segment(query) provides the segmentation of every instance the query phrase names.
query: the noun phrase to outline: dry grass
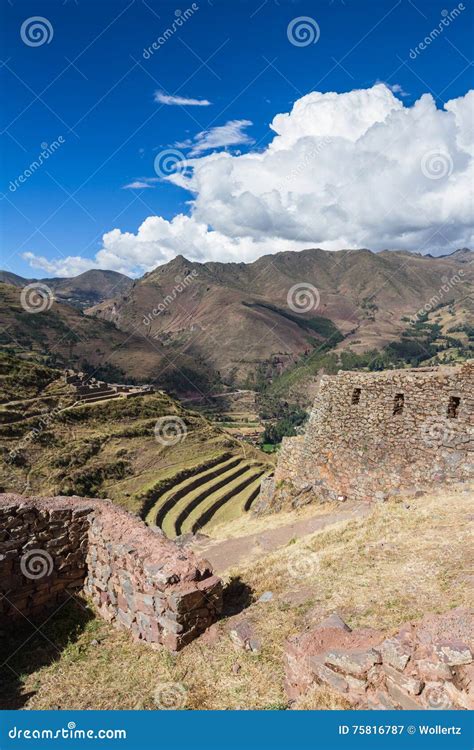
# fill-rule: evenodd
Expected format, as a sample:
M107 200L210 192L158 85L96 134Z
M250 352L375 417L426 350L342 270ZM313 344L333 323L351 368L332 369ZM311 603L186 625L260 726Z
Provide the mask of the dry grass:
M253 589L254 600L265 590L273 591L273 599L266 603L254 602L242 615L251 620L263 646L260 655L236 650L227 633L228 623L223 619L217 626L219 633L214 643L200 637L175 657L132 642L128 634L95 619L88 622L76 638L66 646L56 660L23 677L22 694L33 693L26 703L27 708L96 708L100 709L157 708L154 697L161 684L182 684L186 698L185 709L279 708L286 707L282 653L286 637L303 629L311 607L321 617L337 609L352 627L371 626L392 630L408 619L415 619L430 611L441 612L469 601L470 587L468 520L472 517L472 494L465 492L422 497L410 502L408 508L401 503L389 503L376 507L369 518L339 524L290 544L236 573ZM315 690L297 703L299 709L345 708L326 691ZM268 518L252 521L268 528ZM302 574L298 579L292 574L296 569ZM240 670L234 674L234 664L240 664Z
M394 627L405 620L422 616L426 611L444 611L469 601L470 585L469 571L472 567L469 521L472 517L472 492L441 493L412 500L408 504L391 502L375 508L373 514L366 519L344 523L305 538L260 560L248 571L240 573L257 592L270 588L274 591L283 591L288 588L288 569L309 570L308 582L314 586L317 603L327 611L339 610L350 614L352 626Z
M318 516L324 517L340 508L340 505L333 503L326 503L319 506L309 505L303 507L297 510L285 511L273 514L261 516L255 516L251 514L247 514L231 521L225 521L211 525L206 531L209 536L217 540L222 540L255 534L269 530L278 528L308 518Z
M298 697L292 706L293 710L352 710L353 706L341 696L326 689L321 686L312 686L306 694Z
M284 707L285 703L281 682L281 668L271 651L265 647L260 655L254 655L234 649L221 623L222 636L217 644L212 646L198 641L175 657L162 650L155 651L144 645L133 642L127 633L98 620L91 620L75 641L65 647L59 659L24 677L23 694L33 693L25 707L32 709L71 708L92 709L157 709L156 694L170 686L182 686L186 699L184 707L189 709L256 708ZM237 662L240 666L239 674L234 674L232 668Z

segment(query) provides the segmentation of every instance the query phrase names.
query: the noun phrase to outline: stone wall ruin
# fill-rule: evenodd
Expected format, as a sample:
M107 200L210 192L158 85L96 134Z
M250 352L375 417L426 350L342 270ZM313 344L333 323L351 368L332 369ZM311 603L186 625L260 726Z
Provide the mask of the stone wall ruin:
M383 500L392 495L423 491L445 485L469 482L474 474L474 361L462 365L385 371L376 373L340 371L337 376L323 376L304 434L283 440L274 477L264 480L256 510L278 509L286 489L292 497L310 491L319 499Z
M140 520L106 500L92 500L74 497L39 498L6 494L0 496L0 627L6 628L25 618L33 620L47 612L53 611L72 594L83 591L91 598L100 615L108 621L130 630L135 638L151 644L161 644L176 652L205 630L218 616L222 607L222 585L206 561L198 560L191 552L181 550L158 530L152 530Z
M286 692L291 701L306 693L314 686L321 686L338 695L350 708L383 710L459 709L474 710L474 618L471 610L459 607L444 614L428 614L419 622L405 624L393 635L367 628L352 631L337 614L333 614L316 627L288 640L285 650Z

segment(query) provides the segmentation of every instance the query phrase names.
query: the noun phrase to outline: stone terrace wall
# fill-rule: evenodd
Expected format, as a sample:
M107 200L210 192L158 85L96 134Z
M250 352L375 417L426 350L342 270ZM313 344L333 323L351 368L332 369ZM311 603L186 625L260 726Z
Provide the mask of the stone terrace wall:
M57 606L70 594L82 588L86 574L86 561L88 542L89 515L92 511L91 506L83 503L69 504L54 502L37 504L14 495L0 496L0 625L25 617L32 619Z
M209 562L198 560L191 552L181 550L159 530L154 531L137 519L124 512L118 512L114 506L109 506L106 512L96 513L92 518L89 534L88 573L85 588L98 607L99 613L107 620L114 621L131 630L138 639L163 644L172 650L178 650L200 634L215 620L222 607L222 581L213 574Z
M178 650L198 635L217 618L222 606L222 585L206 561L199 561L191 552L184 552L160 532L154 532L141 521L108 501L66 497L50 498L30 498L14 495L0 495L0 625L8 625L25 616L31 619L55 608L71 594L82 589L91 597L102 617L130 630L137 639L164 645L173 650Z
M323 376L304 436L284 438L273 482L265 483L259 507L272 502L275 489L283 482L289 482L297 492L311 487L316 495L324 499L336 499L341 496L359 499L385 498L402 490L410 492L446 484L467 481L474 476L474 365L472 361L458 367L424 368L367 373L343 371L334 377Z
M291 700L303 695L313 686L322 686L337 694L354 709L474 709L474 618L472 612L464 608L457 608L443 615L426 615L421 622L405 624L394 636L387 637L379 631L368 629L352 631L337 615L331 615L316 628L289 639L285 652L287 694Z

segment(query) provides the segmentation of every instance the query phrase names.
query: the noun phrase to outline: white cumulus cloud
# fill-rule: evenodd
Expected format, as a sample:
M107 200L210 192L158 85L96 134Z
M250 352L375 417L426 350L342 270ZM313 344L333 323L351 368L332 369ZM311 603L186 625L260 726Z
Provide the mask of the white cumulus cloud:
M93 260L79 256L71 256L55 259L51 261L43 256L38 256L30 251L22 253L22 258L27 261L31 267L43 271L50 277L62 277L75 276L93 268L103 268L99 263Z
M275 135L266 149L238 155L219 150L204 156L204 151L235 145L239 132L243 138L250 121L237 120L199 134L192 142L186 169L166 178L191 193L190 216L178 215L169 221L157 216L149 216L134 233L113 229L104 235L102 248L90 264L139 274L181 253L192 260L251 260L269 252L315 246L333 250L346 247L395 248L435 253L473 244L474 215L472 194L474 141L473 124L474 90L438 109L430 93L424 95L409 108L384 84L378 84L369 89L341 93L313 92L296 101L290 112L276 115L270 125Z

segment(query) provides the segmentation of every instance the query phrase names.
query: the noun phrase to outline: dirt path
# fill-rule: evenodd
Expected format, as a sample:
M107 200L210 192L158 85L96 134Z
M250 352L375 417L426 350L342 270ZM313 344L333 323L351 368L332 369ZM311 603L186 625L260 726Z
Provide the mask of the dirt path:
M306 518L275 528L245 536L219 541L204 541L193 544L192 548L194 552L210 561L216 573L221 574L238 565L244 560L246 564L254 561L274 550L284 546L292 539L306 536L341 521L367 517L371 512L373 506L367 503L357 503L349 506L345 505L343 509L323 515Z

